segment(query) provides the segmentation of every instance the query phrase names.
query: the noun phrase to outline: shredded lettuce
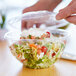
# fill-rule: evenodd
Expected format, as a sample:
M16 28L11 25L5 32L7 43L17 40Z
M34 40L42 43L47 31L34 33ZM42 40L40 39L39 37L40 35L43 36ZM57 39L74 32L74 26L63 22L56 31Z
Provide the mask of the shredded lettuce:
M23 40L21 44L16 43L18 44L14 43L13 47L16 53L18 54L25 55L23 56L25 60L26 59L27 59L26 64L24 64L26 67L31 68L46 68L53 64L54 63L55 63L62 50L65 46L63 43L60 43L61 47L60 45L59 48L58 52L55 52L55 47L53 43L49 42L46 43L41 41L37 42L35 42L32 44L39 45L40 45L40 47L44 46L48 48L47 53L45 55L44 54L42 58L38 58L39 55L37 54L38 48L30 47L29 48L29 43L31 42L24 41ZM52 53L54 52L57 54L53 57L52 58ZM49 56L47 54L50 52ZM11 47L12 47L12 46L11 45ZM52 51L50 51L50 50L51 50Z

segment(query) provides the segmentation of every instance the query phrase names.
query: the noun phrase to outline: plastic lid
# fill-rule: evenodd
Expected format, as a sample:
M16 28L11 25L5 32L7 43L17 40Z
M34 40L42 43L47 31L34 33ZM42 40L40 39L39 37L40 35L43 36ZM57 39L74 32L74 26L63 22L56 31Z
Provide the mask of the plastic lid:
M30 22L34 24L39 23L42 25L43 24L47 26L47 27L51 27L49 26L56 28L64 26L67 24L68 24L68 22L64 20L58 20L60 21L56 20L55 15L56 17L56 13L47 11L32 11L34 12L30 12L23 14L20 16L13 18L8 21L8 24L15 26L15 27L19 25L17 24L18 25L14 25L12 24L16 23L20 21L21 22L23 20L27 22Z

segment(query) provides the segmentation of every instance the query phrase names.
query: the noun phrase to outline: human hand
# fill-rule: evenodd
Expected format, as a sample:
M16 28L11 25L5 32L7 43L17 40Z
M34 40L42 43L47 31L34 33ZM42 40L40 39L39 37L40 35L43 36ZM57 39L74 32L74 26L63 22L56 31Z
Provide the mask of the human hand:
M76 12L76 0L72 0L70 4L66 7L65 8L60 10L58 14L56 16L57 21L58 20L65 19L70 22L74 24L76 24L76 14L75 16Z
M60 0L40 0L39 2L32 6L24 9L23 12L24 13L32 11L38 11L42 10L53 11L53 9L62 1ZM22 23L22 27L21 25L22 30L26 28L27 29L33 26L33 23L29 22L27 22L23 20ZM36 23L36 27L39 27L41 25L37 24Z

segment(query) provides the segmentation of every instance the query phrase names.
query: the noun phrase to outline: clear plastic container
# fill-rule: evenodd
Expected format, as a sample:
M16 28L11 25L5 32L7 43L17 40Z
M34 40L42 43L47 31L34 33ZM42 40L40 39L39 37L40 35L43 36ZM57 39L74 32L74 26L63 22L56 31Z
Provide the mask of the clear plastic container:
M54 29L56 30L48 30L54 37L55 38L50 37L52 38L42 39L43 40L37 39L20 39L20 33L16 32L9 32L5 34L5 38L7 39L9 43L9 47L12 54L21 62L22 62L25 67L30 68L36 69L45 68L49 67L55 63L57 59L59 59L61 55L62 54L67 42L68 34L66 31L62 30ZM42 48L45 49L47 48L47 51L45 50L40 53L40 51L38 51L37 46L41 46L38 48L41 48L42 51ZM29 45L29 44L33 44L34 45ZM33 48L30 47L33 46Z
M36 25L36 24L40 24L40 28L45 28L43 29L47 28L52 29L53 28L54 29L65 26L69 23L65 20L56 20L55 15L56 17L56 13L47 11L32 11L34 12L29 12L18 16L18 17L11 18L7 23L6 25L7 25L8 30L10 30L11 32L12 29L16 31L19 30L17 31L21 30L21 21L23 20L27 22L31 22L33 25L34 28Z
M11 31L6 33L5 36L5 37L8 41L10 50L15 57L21 62L22 62L25 67L37 69L50 67L52 65L56 62L56 60L60 58L60 56L62 53L66 45L67 41L69 35L67 34L69 33L64 30L54 29L56 28L64 25L64 22L62 21L57 21L55 18L56 14L51 12L45 11L38 11L36 12L32 12L26 13L21 16L14 18L12 18L9 22L10 25L12 26L12 25L16 26L21 25L21 21L24 20L28 22L30 22L35 23L33 24L40 23L41 25L43 24L47 26L50 26L48 25L52 26L50 29L49 27L44 29L45 30L47 29L54 37L55 38L50 37L52 38L46 38L41 40L39 39L20 39L20 36L21 32L17 31L17 27L16 29L15 27L16 31ZM33 48L30 47L33 46ZM57 25L58 23L58 27ZM52 27L53 27L54 27L53 29ZM31 44L33 45L30 45Z

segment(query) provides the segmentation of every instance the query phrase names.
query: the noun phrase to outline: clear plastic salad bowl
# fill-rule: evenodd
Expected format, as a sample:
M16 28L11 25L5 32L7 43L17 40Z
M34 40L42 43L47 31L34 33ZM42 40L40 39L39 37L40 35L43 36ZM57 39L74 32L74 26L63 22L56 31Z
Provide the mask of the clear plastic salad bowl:
M68 35L66 31L62 30L54 29L56 30L48 30L53 36L53 37L42 39L20 39L20 33L13 31L15 32L8 32L5 34L5 38L7 39L9 43L9 47L12 54L21 62L22 62L25 67L30 68L36 69L45 68L49 67L55 63L57 59L59 59L64 49L67 42L66 38L67 40Z

